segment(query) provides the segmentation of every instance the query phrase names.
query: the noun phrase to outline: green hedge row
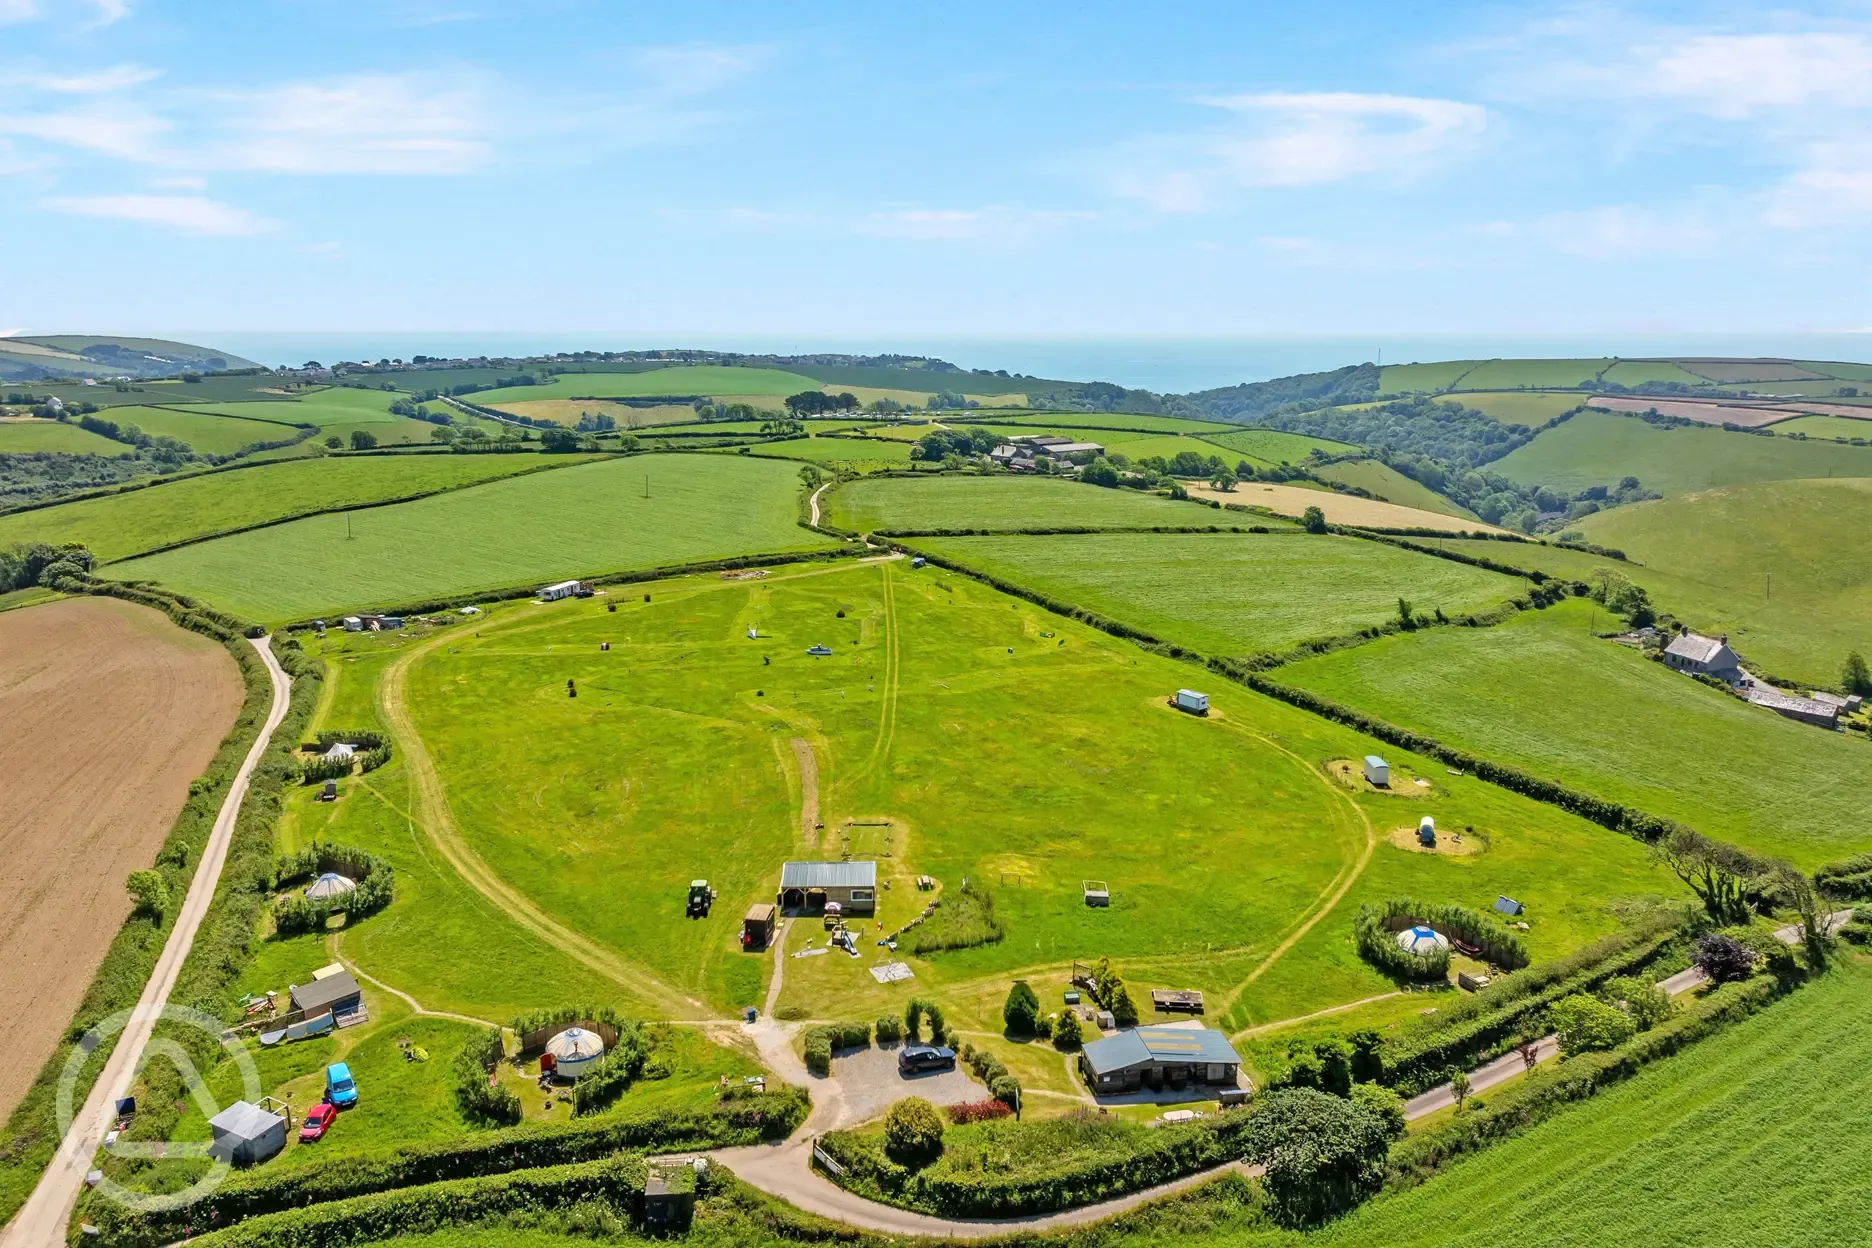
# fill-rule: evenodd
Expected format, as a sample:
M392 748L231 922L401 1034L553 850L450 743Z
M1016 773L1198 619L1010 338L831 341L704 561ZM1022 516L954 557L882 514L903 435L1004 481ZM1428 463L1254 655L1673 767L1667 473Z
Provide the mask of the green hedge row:
M517 1094L495 1080L494 1074L504 1056L504 1044L499 1028L489 1028L463 1046L456 1058L452 1072L454 1098L465 1119L471 1123L512 1127L520 1122L523 1111Z
M871 1043L871 1024L864 1022L841 1022L815 1026L807 1031L804 1042L804 1060L809 1072L823 1077L830 1073L832 1058L835 1050L866 1047Z
M282 935L321 929L332 914L343 911L349 920L360 919L388 907L395 895L395 870L387 860L359 848L315 841L294 854L281 856L277 862L273 888L292 888L324 872L336 872L354 880L356 887L342 897L312 900L296 892L275 902L273 911L276 928Z
M1355 943L1361 955L1384 973L1408 980L1440 981L1448 978L1451 953L1446 947L1427 957L1407 952L1397 943L1398 923L1403 925L1426 924L1443 935L1480 949L1488 963L1517 971L1529 962L1524 942L1495 918L1469 908L1447 903L1428 903L1404 896L1363 905L1354 918Z
M493 1219L507 1214L551 1211L596 1198L640 1216L647 1168L641 1156L622 1156L586 1163L439 1183L418 1188L364 1195L308 1209L279 1213L213 1232L190 1242L206 1248L337 1248L371 1244Z
M1413 1029L1379 1047L1380 1081L1408 1097L1447 1081L1455 1071L1470 1069L1511 1049L1519 1033L1556 1001L1576 993L1592 991L1608 979L1640 972L1671 947L1681 934L1674 923L1664 927L1647 927L1610 936L1571 954L1510 974L1439 1013L1431 1025Z
M1770 976L1718 988L1681 1014L1608 1051L1583 1053L1536 1070L1508 1091L1490 1096L1486 1107L1459 1114L1434 1129L1406 1137L1392 1147L1387 1187L1412 1187L1437 1173L1454 1160L1533 1126L1563 1109L1637 1073L1646 1063L1675 1054L1687 1046L1757 1011L1781 994L1783 987Z
M1299 535L1302 531L1296 527L1284 526L1274 530L1265 525L1242 526L1200 525L1110 526L1027 526L995 528L901 529L879 529L871 536L887 539L976 536L1079 535L1122 533L1194 534L1228 533L1279 533L1283 535Z
M1225 1164L1243 1156L1250 1119L1247 1112L1231 1112L1152 1132L1149 1144L1131 1155L1070 1163L1053 1172L1036 1175L1009 1175L984 1172L914 1171L888 1158L880 1135L836 1131L820 1137L820 1146L848 1171L839 1184L897 1205L953 1217L1005 1217L1045 1213L1100 1202Z
M100 1202L88 1216L115 1248L157 1248L203 1230L280 1212L347 1201L358 1196L592 1161L626 1150L650 1152L739 1145L786 1138L804 1120L810 1104L805 1090L782 1085L764 1095L726 1098L709 1109L665 1109L630 1117L610 1117L568 1124L540 1123L321 1161L291 1169L260 1169L234 1173L214 1193L183 1209L134 1214L111 1202Z

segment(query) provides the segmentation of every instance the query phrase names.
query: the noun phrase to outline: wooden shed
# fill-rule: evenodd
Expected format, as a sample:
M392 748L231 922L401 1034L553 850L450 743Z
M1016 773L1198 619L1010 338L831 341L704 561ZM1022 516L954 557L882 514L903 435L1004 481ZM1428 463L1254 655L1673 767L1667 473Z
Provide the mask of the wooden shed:
M742 941L744 948L757 950L766 948L772 941L776 931L778 911L775 905L762 903L751 906L744 917Z

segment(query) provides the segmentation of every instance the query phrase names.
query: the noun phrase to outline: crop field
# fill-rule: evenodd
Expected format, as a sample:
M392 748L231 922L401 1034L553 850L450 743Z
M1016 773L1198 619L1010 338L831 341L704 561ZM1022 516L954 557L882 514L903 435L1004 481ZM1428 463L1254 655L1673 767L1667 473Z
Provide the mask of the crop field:
M882 464L895 468L909 468L913 444L900 439L814 437L761 444L752 450L753 455L801 460L818 463L835 462Z
M1317 449L1328 454L1344 453L1354 448L1346 444L1280 430L1251 428L1225 433L1204 433L1203 440L1261 461L1278 464L1297 464L1305 460L1310 451Z
M0 453L60 452L79 454L120 455L128 452L131 448L73 424L48 420L26 419L0 421Z
M734 555L817 548L831 543L796 524L797 466L750 457L657 455L586 464L344 515L315 516L112 565L110 574L120 579L150 579L257 621L280 622L340 611L407 604L522 584Z
M1457 384L1460 390L1490 390L1524 388L1565 388L1581 386L1591 381L1612 362L1608 359L1499 359L1484 361L1462 376Z
M1711 491L1599 513L1581 524L1593 542L1622 550L1641 563L1670 571L1703 591L1679 609L1690 612L1705 596L1749 617L1748 631L1736 630L1735 644L1776 673L1786 671L1830 684L1849 649L1872 655L1872 479L1839 479L1769 483ZM1775 640L1757 640L1755 619Z
M1841 1248L1862 1242L1872 1211L1872 1189L1860 1180L1872 1160L1872 974L1856 963L1841 968L1758 1014L1517 1137L1461 1162L1417 1189L1378 1198L1321 1232L1230 1235L1229 1244L1252 1248L1494 1248L1510 1226L1516 1243L1548 1245L1645 1244L1669 1248Z
M916 544L967 566L1208 654L1237 655L1281 650L1306 640L1352 632L1396 618L1398 598L1409 598L1418 611L1464 615L1498 605L1525 589L1525 581L1360 538L1296 534L1111 534L923 539Z
M600 978L600 997L690 1017L755 1003L773 958L742 954L736 938L745 905L772 897L782 859L869 853L892 886L880 893L880 921L893 930L924 904L912 878L927 872L950 888L966 875L991 887L1007 934L1001 942L914 959L916 983L880 985L845 954L787 961L781 1002L826 1018L896 1009L913 989L947 996L963 1018L1017 966L1063 976L1067 959L1094 951L1129 960L1134 983L1190 980L1227 993L1237 1018L1281 1017L1383 990L1384 980L1346 955L1345 926L1355 899L1408 888L1485 904L1500 890L1539 900L1538 946L1548 955L1610 931L1625 900L1676 893L1634 842L1439 768L1411 800L1343 788L1322 765L1376 748L1355 734L1239 689L1220 688L1208 721L1176 714L1164 700L1197 673L951 573L898 560L779 571L759 582L690 577L605 601L507 605L427 638L344 640L356 664L332 657L342 683L371 682L405 746L401 775L419 737L434 780L374 797L351 789L337 807L414 860L417 894L364 924L346 950L389 983L417 984L472 1014L476 995L581 991ZM1488 836L1489 852L1457 859L1411 854L1381 843L1390 829L1427 814ZM539 931L573 933L589 946L538 981L525 968L556 956ZM687 882L703 876L721 892L709 921L683 919ZM1116 891L1110 910L1088 911L1078 896L1084 878L1107 879ZM467 854L476 888L436 877ZM1282 935L1308 935L1283 966ZM1169 838L1138 838L1140 822Z
M226 456L245 446L263 442L277 442L294 438L300 432L291 424L296 418L296 406L266 405L262 419L210 413L191 409L146 407L118 407L109 410L104 416L120 425L134 425L147 434L177 438L199 452ZM256 405L242 405L253 411Z
M1245 520L1163 497L1126 490L1109 490L1074 482L1005 476L981 477L947 476L924 479L891 479L846 483L824 497L829 524L854 531L970 529L1005 529L1060 526L1127 527L1227 524Z
M1366 489L1374 495L1390 502L1469 520L1477 520L1473 513L1393 468L1376 460L1360 460L1329 465L1316 470L1318 475L1326 479Z
M305 459L185 477L165 484L0 516L0 546L29 541L85 543L100 560L110 561L218 533L224 533L314 512L367 505L540 469L555 469L591 460L591 456L481 455L435 454Z
M1841 446L1836 443L1734 433L1720 429L1693 427L1659 428L1634 417L1587 410L1547 432L1493 464L1495 470L1515 481L1574 491L1593 485L1614 485L1625 475L1636 476L1644 486L1665 495L1763 481L1808 478L1872 476L1872 447Z
M1866 418L1832 416L1802 416L1772 425L1774 432L1781 435L1803 434L1811 438L1828 438L1865 439L1872 438L1872 409L1868 409Z
M1505 425L1533 428L1544 424L1563 413L1579 406L1591 396L1582 394L1520 391L1489 393L1462 393L1449 399L1467 408L1477 410Z
M778 397L821 388L820 383L800 374L774 369L711 365L685 365L640 372L603 373L593 372L564 373L541 385L500 388L465 396L477 403L496 406L506 402L559 398L581 398L686 396L763 396Z
M1766 426L1787 419L1793 412L1792 408L1769 407L1752 404L1722 403L1689 399L1673 399L1638 396L1603 395L1591 397L1590 402L1593 408L1614 412L1638 414L1654 410L1661 415L1715 425L1735 425L1747 428Z
M36 395L59 397L68 407L87 401L101 408L175 403L250 402L270 402L285 401L291 398L280 378L267 376L210 376L193 383L170 380L143 379L130 382L121 390L110 384L87 386L78 383L42 381L9 385L7 389L28 390ZM324 387L312 387L309 392L318 392Z
M1621 360L1605 370L1599 379L1629 387L1647 383L1674 382L1692 386L1709 385L1709 379L1689 371L1673 360Z
M640 407L607 400L544 399L505 401L498 404L482 404L513 415L535 420L548 420L570 427L576 426L581 416L587 413L610 416L620 429L627 430L655 426L681 424L695 421L696 413L689 404L668 404L651 407ZM466 396L469 401L480 401L483 395Z
M1571 600L1545 611L1522 613L1504 625L1480 630L1444 628L1391 638L1284 667L1279 678L1495 760L1517 765L1600 796L1683 821L1706 833L1811 867L1872 846L1872 831L1860 816L1865 743L1781 718L1642 658L1636 651L1596 638L1588 629L1612 622L1588 600Z
M1161 433L1220 434L1239 427L1225 423L1149 414L1115 413L1032 412L1028 413L995 413L989 418L993 424L1039 425L1077 430L1128 431L1143 431ZM967 424L965 415L958 418Z
M197 777L213 758L241 707L244 692L238 668L223 647L143 607L107 598L81 597L0 613L0 768L0 851L5 853L12 900L0 927L8 957L0 961L0 1005L5 1006L3 1035L13 1059L0 1070L0 1119L11 1112L57 1044L132 905L122 885L128 872L149 867Z
M1475 359L1383 366L1380 375L1380 394L1391 394L1443 391L1454 385L1465 374L1483 362Z
M1457 533L1500 531L1477 520L1332 491L1325 488L1243 482L1230 491L1219 491L1192 481L1184 483L1191 497L1232 505L1263 508L1287 517L1302 517L1308 508L1319 507L1330 523L1380 529L1425 528Z

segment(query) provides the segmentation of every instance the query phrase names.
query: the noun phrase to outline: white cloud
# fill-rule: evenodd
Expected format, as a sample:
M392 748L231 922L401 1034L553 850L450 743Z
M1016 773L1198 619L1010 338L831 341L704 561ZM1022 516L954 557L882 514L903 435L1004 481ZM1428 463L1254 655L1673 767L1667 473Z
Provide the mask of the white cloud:
M1319 184L1382 171L1400 172L1428 158L1444 155L1473 141L1486 128L1487 111L1478 105L1453 100L1393 95L1333 92L1253 94L1214 98L1200 101L1239 114L1250 127L1246 135L1218 140L1213 149L1244 182L1255 185L1294 186Z
M123 0L94 0L96 15L93 21L86 25L93 27L111 25L130 15L130 5Z
M201 235L251 235L275 229L277 224L244 209L202 196L126 194L101 196L55 197L44 200L43 205L51 210L89 217L123 220L159 226Z
M1090 219L1094 214L1078 211L1024 209L1009 205L967 209L907 207L874 212L867 215L859 226L863 232L877 237L922 240L1020 239L1072 222Z
M160 71L148 67L131 64L122 64L91 72L69 76L47 75L30 76L20 80L26 85L46 91L64 94L104 94L124 92L160 77Z
M201 191L206 189L206 178L190 175L151 177L150 184L158 189L171 190Z
M135 103L111 99L73 109L38 112L0 113L0 134L93 151L128 160L141 161L156 160L171 124Z
M0 25L17 23L34 20L42 14L34 0L0 0Z
M211 134L196 151L182 155L178 162L189 166L307 174L452 174L478 167L490 153L480 92L459 81L421 73L379 73L287 84L262 91L217 93L206 97L215 110Z
M1566 254L1594 260L1634 261L1667 255L1687 255L1707 252L1722 238L1723 230L1699 211L1663 209L1640 205L1609 205L1553 214L1533 222L1525 232Z
M1388 94L1323 92L1319 93L1252 93L1200 99L1194 102L1229 113L1232 122L1196 133L1139 140L1108 152L1100 162L1101 177L1115 193L1169 214L1216 209L1244 188L1320 186L1361 176L1406 181L1472 151L1488 125L1487 109L1464 101Z

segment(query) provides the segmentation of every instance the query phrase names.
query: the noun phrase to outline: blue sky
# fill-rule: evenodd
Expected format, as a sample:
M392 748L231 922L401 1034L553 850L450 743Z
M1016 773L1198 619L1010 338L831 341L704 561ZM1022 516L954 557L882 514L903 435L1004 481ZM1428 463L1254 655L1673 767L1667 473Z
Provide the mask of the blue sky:
M1872 160L1872 6L1587 5L1527 7L1420 3L700 4L350 0L0 0L0 330L608 331L660 344L732 334L892 335L1518 333L1844 330L1866 328Z

